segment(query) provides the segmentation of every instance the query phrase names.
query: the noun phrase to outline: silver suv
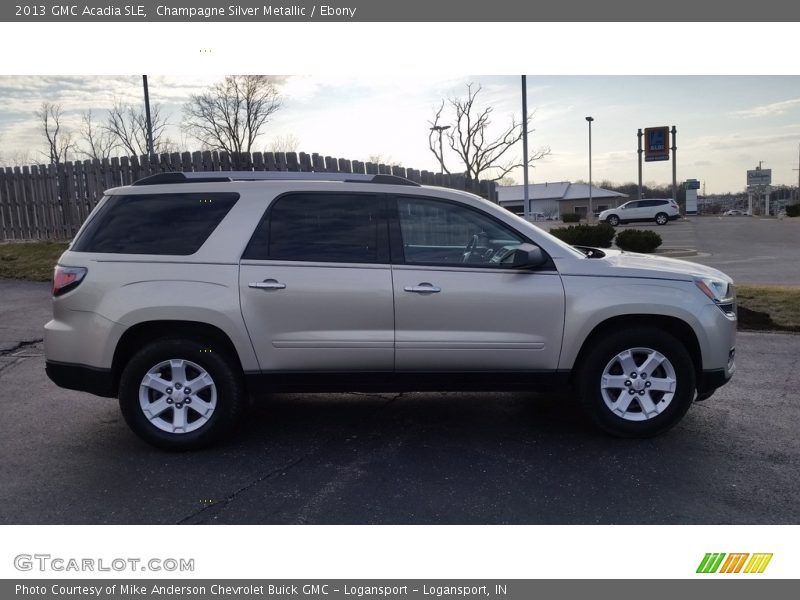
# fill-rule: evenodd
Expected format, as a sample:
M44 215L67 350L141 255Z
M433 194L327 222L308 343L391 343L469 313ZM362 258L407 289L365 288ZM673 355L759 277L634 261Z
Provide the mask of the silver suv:
M718 270L688 262L615 251L571 247L500 207L471 194L417 184L391 175L252 173L166 173L107 191L55 268L52 319L45 327L46 370L56 385L118 399L124 419L139 436L160 448L180 450L207 446L232 431L254 391L343 391L561 389L572 386L595 423L613 435L639 437L662 433L680 420L693 401L708 398L734 371L736 312L733 281Z
M627 202L618 207L602 211L598 217L600 221L604 221L615 227L620 224L631 222L643 222L652 221L659 225L664 225L670 221L680 218L679 206L673 199L643 199Z

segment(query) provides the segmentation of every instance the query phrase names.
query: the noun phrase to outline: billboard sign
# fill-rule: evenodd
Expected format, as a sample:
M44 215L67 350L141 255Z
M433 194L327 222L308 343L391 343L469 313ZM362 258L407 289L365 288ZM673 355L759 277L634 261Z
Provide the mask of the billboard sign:
M669 126L661 126L663 127L647 128L644 130L645 144L645 162L669 160Z
M747 187L753 187L771 185L771 169L761 169L757 168L757 169L747 171Z
M700 181L695 179L690 179L686 180L684 185L686 190L699 190L700 188Z

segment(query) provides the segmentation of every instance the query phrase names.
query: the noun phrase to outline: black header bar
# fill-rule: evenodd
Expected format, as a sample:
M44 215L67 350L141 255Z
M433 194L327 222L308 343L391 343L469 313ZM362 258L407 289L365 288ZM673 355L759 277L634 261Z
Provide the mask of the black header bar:
M32 2L3 2L0 6L0 22L330 22L657 22L721 22L800 22L800 3L783 0L761 0L757 3L740 3L727 0L600 0L491 0L334 0L327 2L300 0L276 3L256 0L200 0L194 1L134 0L128 3L94 0L76 3L39 0Z

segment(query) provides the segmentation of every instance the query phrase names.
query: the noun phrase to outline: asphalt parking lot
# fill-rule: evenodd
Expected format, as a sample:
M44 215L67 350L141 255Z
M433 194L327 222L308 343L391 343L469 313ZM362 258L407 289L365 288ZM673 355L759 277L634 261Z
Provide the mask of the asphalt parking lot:
M712 398L693 407L683 421L667 435L644 441L619 440L602 435L586 422L568 397L525 394L274 395L254 408L236 438L226 445L197 453L167 454L143 444L126 427L113 400L58 389L44 375L40 326L50 317L48 284L0 281L0 444L0 524L281 524L456 523L573 524L618 523L635 524L800 523L800 439L796 429L800 421L798 336L742 332L738 342L736 379Z
M648 229L657 232L663 239L662 249L676 248L697 250L700 254L683 258L717 268L731 276L735 281L756 284L800 285L800 265L797 261L797 250L800 246L800 219L779 220L774 218L744 217L691 216L659 227L653 223L632 223L619 226L618 230L631 229ZM534 224L547 230L564 225L559 222L540 221Z

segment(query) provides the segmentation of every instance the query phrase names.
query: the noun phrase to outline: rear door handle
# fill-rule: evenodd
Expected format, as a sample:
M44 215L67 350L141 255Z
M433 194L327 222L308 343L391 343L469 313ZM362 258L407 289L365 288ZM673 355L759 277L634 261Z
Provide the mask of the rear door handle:
M441 288L435 286L427 282L423 282L416 286L405 286L404 291L408 292L425 294L432 293L437 293L441 292Z
M267 279L262 282L250 282L248 285L249 288L272 290L285 289L287 284L281 283L274 279Z

